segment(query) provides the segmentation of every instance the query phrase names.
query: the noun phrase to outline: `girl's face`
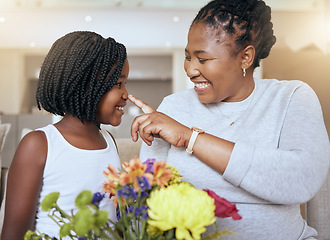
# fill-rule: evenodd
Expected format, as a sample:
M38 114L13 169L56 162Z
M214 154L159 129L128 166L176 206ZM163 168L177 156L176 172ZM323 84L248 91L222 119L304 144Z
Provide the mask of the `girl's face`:
M247 81L243 76L241 53L233 54L236 45L233 38L227 35L224 31L212 28L202 23L196 23L192 25L188 35L188 42L185 51L186 59L185 57L184 67L187 75L194 84L194 88L199 98L202 103L208 103L224 101L240 101L246 98L251 91L251 81Z
M124 113L123 108L125 107L128 96L127 89L126 91L125 85L128 77L129 71L129 64L127 58L124 64L120 75L116 85L115 85L102 97L98 105L97 113L96 118L97 122L104 124L110 124L113 126L118 126L121 122L121 118Z

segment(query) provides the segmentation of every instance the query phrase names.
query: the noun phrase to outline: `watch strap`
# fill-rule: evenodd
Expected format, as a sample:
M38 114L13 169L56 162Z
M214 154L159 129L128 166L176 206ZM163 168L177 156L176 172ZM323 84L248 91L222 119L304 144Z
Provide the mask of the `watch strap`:
M193 131L189 141L188 146L186 149L186 152L190 154L194 153L193 152L193 147L198 135L201 132L196 131L193 129L192 129Z

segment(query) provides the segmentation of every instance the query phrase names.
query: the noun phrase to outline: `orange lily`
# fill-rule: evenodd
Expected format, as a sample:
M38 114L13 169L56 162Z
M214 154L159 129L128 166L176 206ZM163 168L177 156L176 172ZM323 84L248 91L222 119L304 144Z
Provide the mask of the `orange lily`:
M166 167L166 162L157 161L153 163L154 169L154 176L153 174L154 180L158 186L163 187L168 185L168 181L172 178L174 177L174 175L171 170Z

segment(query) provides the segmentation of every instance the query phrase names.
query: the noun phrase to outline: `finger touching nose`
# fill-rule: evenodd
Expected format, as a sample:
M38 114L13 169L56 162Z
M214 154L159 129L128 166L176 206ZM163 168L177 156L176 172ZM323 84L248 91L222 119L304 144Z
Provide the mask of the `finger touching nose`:
M152 107L145 103L141 100L137 98L132 95L128 95L128 99L143 111L143 113L151 113L155 111Z

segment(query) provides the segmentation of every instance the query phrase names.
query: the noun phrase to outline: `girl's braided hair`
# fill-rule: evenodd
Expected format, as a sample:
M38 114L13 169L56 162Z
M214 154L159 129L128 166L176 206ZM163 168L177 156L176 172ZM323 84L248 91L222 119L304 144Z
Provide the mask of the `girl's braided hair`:
M215 29L220 29L233 36L235 35L236 50L233 54L237 54L248 45L253 45L256 51L253 67L258 67L260 64L260 60L265 58L269 55L271 47L275 44L276 38L273 34L273 25L271 22L271 11L270 7L266 5L264 1L260 0L213 0L203 7L200 10L192 23L192 27L196 23L202 22Z
M53 44L42 65L40 73L36 96L38 107L41 110L41 106L47 111L56 115L64 116L65 113L69 113L78 118L83 122L88 121L94 123L98 128L101 124L96 122L96 113L98 104L102 96L110 90L116 83L121 73L123 65L127 57L125 45L117 42L112 38L105 39L97 33L85 31L77 31L68 34L60 38Z

